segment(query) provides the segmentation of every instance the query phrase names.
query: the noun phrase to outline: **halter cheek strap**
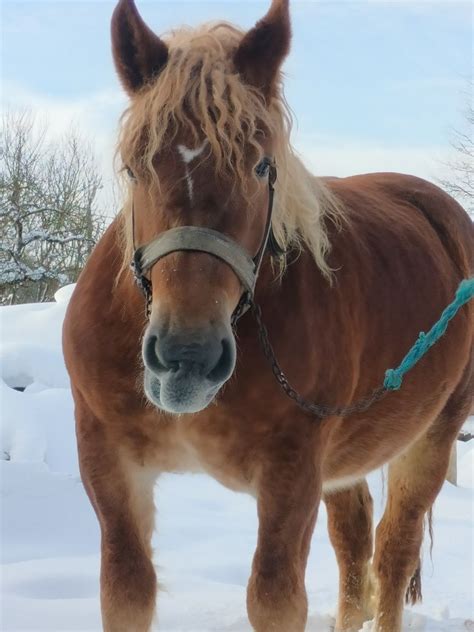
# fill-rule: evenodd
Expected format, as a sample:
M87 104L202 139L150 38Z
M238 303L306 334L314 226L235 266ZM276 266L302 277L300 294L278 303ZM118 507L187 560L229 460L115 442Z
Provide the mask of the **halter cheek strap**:
M181 251L191 251L204 252L212 255L223 261L230 266L242 284L243 290L241 297L232 317L232 325L249 309L254 292L257 279L266 249L270 247L273 255L281 257L285 252L278 246L272 230L272 215L274 192L274 184L277 176L276 167L273 160L267 164L269 168L268 179L269 196L268 209L263 240L256 255L253 259L240 244L225 234L205 227L185 226L167 230L151 242L139 247L135 250L131 266L138 286L142 289L146 299L146 316L150 316L152 287L150 279L146 275L156 262L174 252ZM132 221L134 225L134 210L132 206Z

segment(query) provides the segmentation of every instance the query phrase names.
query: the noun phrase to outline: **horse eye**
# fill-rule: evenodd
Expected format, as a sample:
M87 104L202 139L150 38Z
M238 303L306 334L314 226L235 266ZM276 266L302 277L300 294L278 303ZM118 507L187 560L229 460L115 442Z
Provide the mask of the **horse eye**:
M255 170L256 175L260 178L263 178L267 176L269 172L270 164L270 163L269 159L265 157L262 160L256 167Z
M125 170L128 176L132 181L136 181L136 177L134 173L133 172L130 167L126 166L125 165Z

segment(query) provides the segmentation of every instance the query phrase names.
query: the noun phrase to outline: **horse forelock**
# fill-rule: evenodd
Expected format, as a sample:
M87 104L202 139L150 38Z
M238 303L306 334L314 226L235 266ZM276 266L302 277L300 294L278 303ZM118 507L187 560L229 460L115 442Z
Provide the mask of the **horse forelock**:
M321 181L307 171L293 149L290 140L292 117L284 97L280 79L267 103L258 90L244 83L234 67L232 56L244 34L232 25L221 22L208 24L195 29L184 28L172 32L165 37L169 50L168 62L157 78L142 88L132 99L122 118L117 154L122 162L147 177L152 186L160 187L155 167L156 156L173 146L178 131L187 133L197 147L205 138L213 155L216 175L230 175L245 191L245 180L249 177L248 164L249 149L255 157L255 165L263 156L262 139L267 133L272 137L278 173L273 221L273 230L280 244L286 248L306 245L322 272L329 277L331 272L325 259L330 247L324 219L329 219L337 223L344 215L341 206ZM131 198L130 191L123 212L124 270L131 258L133 248L130 216Z

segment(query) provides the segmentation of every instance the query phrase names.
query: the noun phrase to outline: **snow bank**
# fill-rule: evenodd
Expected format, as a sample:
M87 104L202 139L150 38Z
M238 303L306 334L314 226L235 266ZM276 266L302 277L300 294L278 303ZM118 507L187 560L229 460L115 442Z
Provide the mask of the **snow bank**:
M51 472L68 472L78 476L78 470L74 431L73 405L66 368L63 360L61 344L61 329L69 298L75 286L67 286L56 293L56 303L48 303L0 307L0 394L1 402L0 457L8 460L46 463ZM23 393L13 389L24 389Z
M0 388L1 408L0 458L2 546L0 550L2 597L0 628L3 632L24 631L39 632L100 631L98 587L99 561L99 532L96 520L79 478L74 433L73 405L61 351L61 325L73 286L58 291L55 303L0 308ZM229 491L203 475L169 476L162 477L156 491L158 529L154 541L160 581L164 586L159 598L160 632L250 632L245 609L245 589L256 539L257 521L254 501L249 497ZM432 562L429 553L429 542L425 542L423 577L424 604L405 611L404 630L431 632L461 632L474 629L472 581L474 520L473 513L474 441L458 444L458 475L460 487L445 484L434 510L435 542ZM337 595L337 566L327 537L325 508L321 506L307 573L310 613L307 631L329 632L333 625ZM369 478L378 518L383 508L382 477L378 471Z

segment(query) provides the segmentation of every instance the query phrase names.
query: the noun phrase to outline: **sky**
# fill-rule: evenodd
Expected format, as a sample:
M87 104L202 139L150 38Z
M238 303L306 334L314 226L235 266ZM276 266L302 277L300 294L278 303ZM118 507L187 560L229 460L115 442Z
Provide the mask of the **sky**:
M463 111L471 97L473 32L471 3L446 0L439 2L407 0L397 2L332 0L325 2L304 2L293 0L291 7L293 34L292 50L284 66L286 95L296 119L293 141L308 165L316 174L341 176L370 171L392 170L416 174L434 181L447 172L446 162L453 156L450 144L454 129L464 129ZM109 27L114 4L108 1L32 0L3 3L1 23L2 31L2 64L1 68L2 108L14 109L27 107L48 119L53 130L59 132L73 128L89 139L96 152L107 183L112 179L113 153L119 116L127 104L111 59ZM209 20L223 19L249 29L266 11L270 2L233 0L209 2L176 0L170 1L137 2L140 12L151 28L159 34L182 24L193 25Z

